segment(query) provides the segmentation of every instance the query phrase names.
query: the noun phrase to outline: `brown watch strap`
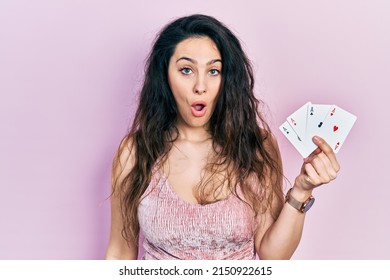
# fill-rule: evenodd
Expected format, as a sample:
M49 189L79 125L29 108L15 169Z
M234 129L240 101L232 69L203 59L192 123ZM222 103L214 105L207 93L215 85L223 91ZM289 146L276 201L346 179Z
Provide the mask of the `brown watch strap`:
M293 188L290 188L286 195L285 200L285 202L289 203L290 205L299 211L303 213L304 213L304 208L308 201L314 198L311 196L303 202L301 202L297 200L290 194L292 189Z

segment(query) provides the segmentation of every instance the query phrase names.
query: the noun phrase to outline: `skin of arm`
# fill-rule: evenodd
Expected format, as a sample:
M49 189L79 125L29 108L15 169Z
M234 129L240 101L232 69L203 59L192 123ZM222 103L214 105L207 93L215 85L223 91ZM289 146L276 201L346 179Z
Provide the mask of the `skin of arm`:
M120 206L120 197L118 193L122 190L115 189L111 197L111 225L109 243L106 251L105 260L120 260L125 259L136 260L138 256L138 242L135 240L129 243L124 239L121 233L123 226L122 216ZM112 189L120 184L124 178L130 171L134 164L134 154L132 151L131 141L127 140L123 140L120 146L119 150L115 156L114 161L118 160L119 164L115 165L112 172Z
M305 214L292 207L289 203L285 203L277 219L273 219L268 211L261 217L266 221L262 227L258 229L255 238L256 250L260 259L290 259L295 251L301 239L305 218ZM316 136L312 139L318 147L308 158L304 159L300 174L296 178L291 193L292 196L299 201L305 201L311 194L314 188L327 183L335 179L340 168L339 164L332 149L322 138ZM275 140L273 143L277 155L279 163L281 164L280 154Z

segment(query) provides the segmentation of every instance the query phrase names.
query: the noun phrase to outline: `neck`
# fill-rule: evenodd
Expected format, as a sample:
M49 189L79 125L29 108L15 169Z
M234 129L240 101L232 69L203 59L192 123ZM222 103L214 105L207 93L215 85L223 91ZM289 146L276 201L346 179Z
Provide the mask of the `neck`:
M203 142L211 139L211 135L210 134L205 127L193 127L183 126L179 124L177 124L177 128L179 132L179 135L178 140L194 142Z

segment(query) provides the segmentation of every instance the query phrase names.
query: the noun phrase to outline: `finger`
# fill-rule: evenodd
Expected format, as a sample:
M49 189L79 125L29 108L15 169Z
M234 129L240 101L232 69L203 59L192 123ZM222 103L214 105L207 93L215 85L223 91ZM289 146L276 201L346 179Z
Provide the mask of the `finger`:
M318 156L312 160L311 164L314 168L316 171L318 175L321 179L321 181L327 181L329 178L326 168L326 167L321 157Z
M322 138L318 136L314 136L313 138L313 142L320 148L329 159L336 172L338 172L340 168L340 166L336 158L335 154L333 150L326 141Z
M330 180L334 180L337 176L337 172L333 165L332 164L329 158L323 153L322 153L318 155L318 156L321 160L325 168L325 170Z
M304 162L306 163L311 161L316 155L322 152L323 151L319 148L317 148L306 158L304 158Z
M335 179L337 174L332 165L328 157L323 153L322 153L316 156L311 163L318 174L321 178L323 183L327 183L334 179L334 177Z
M311 163L308 163L303 166L303 167L307 177L306 176L306 181L313 185L313 186L317 186L321 184L322 182L320 181L322 181L319 175L316 170Z

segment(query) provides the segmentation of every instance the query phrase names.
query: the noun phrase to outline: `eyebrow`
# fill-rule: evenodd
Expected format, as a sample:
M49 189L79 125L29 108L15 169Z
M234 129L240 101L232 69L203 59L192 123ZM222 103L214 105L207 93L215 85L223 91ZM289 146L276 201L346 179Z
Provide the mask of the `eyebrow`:
M195 60L191 58L187 57L183 57L179 58L176 62L176 63L180 61L181 60L186 60L194 64L198 64L199 63ZM210 60L208 63L207 61L207 65L210 65L218 62L222 63L222 60L220 59L214 59Z

